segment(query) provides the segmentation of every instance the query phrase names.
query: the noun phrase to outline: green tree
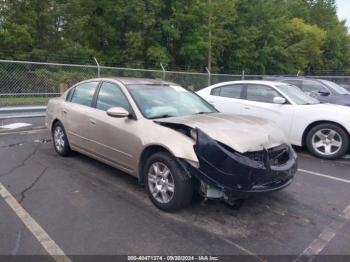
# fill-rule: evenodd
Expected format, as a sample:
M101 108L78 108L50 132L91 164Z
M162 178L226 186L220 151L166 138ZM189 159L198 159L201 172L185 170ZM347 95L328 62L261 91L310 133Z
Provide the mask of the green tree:
M40 54L41 55L47 55L59 48L59 36L56 21L57 18L55 13L57 8L56 1L52 0L26 0L20 1L10 0L8 1L4 0L0 9L0 15L1 19L0 28L0 51L5 52L7 56L16 58L29 59L33 56Z
M79 63L91 63L93 55L97 57L101 64L148 68L153 67L159 68L159 63L167 64L168 68L188 70L204 70L208 60L208 48L212 46L212 72L233 73L244 70L248 73L277 74L294 74L299 70L308 73L327 73L332 74L349 73L350 63L350 37L344 23L337 18L335 0L163 0L0 0L0 53L2 58L6 58Z

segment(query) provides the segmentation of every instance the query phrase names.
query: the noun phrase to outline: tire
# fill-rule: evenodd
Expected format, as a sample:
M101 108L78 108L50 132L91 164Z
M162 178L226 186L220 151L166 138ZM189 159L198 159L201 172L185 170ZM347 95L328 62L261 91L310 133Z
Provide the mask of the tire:
M336 159L341 157L347 153L349 146L349 136L342 128L337 125L328 123L323 123L325 124L320 124L312 128L308 133L306 139L306 144L308 149L314 156L325 159Z
M194 191L191 178L186 175L183 169L178 164L174 158L169 154L165 152L159 152L150 156L146 161L144 170L144 174L146 189L150 199L156 207L167 212L179 210L189 205L192 199Z
M56 152L61 156L67 156L71 154L71 150L69 144L68 138L67 137L66 132L61 122L56 122L53 127L52 131L52 135L54 147Z

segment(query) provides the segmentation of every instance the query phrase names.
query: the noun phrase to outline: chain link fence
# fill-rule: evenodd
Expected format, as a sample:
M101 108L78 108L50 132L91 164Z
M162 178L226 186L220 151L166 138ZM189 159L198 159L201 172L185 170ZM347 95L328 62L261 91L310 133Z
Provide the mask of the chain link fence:
M58 96L69 87L83 80L99 77L137 77L157 79L161 79L179 84L186 88L196 91L209 85L221 82L239 80L243 79L250 80L260 80L267 76L261 75L227 74L216 74L174 71L159 70L139 69L101 66L97 65L84 65L68 64L48 63L24 61L0 60L0 107L7 106L32 105L46 105L49 99L52 97ZM337 83L346 87L350 88L350 76L311 76L309 77L326 79Z
M0 106L33 105L45 105L51 97L58 96L65 88L85 79L96 77L96 66L44 63L20 61L14 61L0 60Z

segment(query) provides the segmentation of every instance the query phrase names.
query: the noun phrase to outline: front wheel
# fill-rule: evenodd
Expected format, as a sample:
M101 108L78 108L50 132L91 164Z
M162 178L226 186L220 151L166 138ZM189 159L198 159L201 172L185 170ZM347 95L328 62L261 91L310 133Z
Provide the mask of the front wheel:
M321 124L314 127L310 130L306 138L306 144L309 151L314 155L320 158L327 159L336 159L341 157L347 153L349 146L349 137L347 133L340 127L334 124L324 123L326 124Z
M149 158L146 162L144 173L146 187L148 194L153 204L162 210L167 211L174 211L186 207L191 202L193 195L193 187L191 178L186 175L182 168L178 164L174 158L169 154L165 152L158 152L149 157Z

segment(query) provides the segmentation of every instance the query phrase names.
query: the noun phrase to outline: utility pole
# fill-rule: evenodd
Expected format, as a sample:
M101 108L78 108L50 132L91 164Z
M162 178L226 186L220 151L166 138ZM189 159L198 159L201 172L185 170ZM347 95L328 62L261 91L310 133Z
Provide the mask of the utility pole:
M210 73L212 70L212 27L211 29L212 21L212 8L211 3L212 5L212 0L208 0L209 15L208 16L208 27L209 31L208 36L208 63L207 68L209 71Z

